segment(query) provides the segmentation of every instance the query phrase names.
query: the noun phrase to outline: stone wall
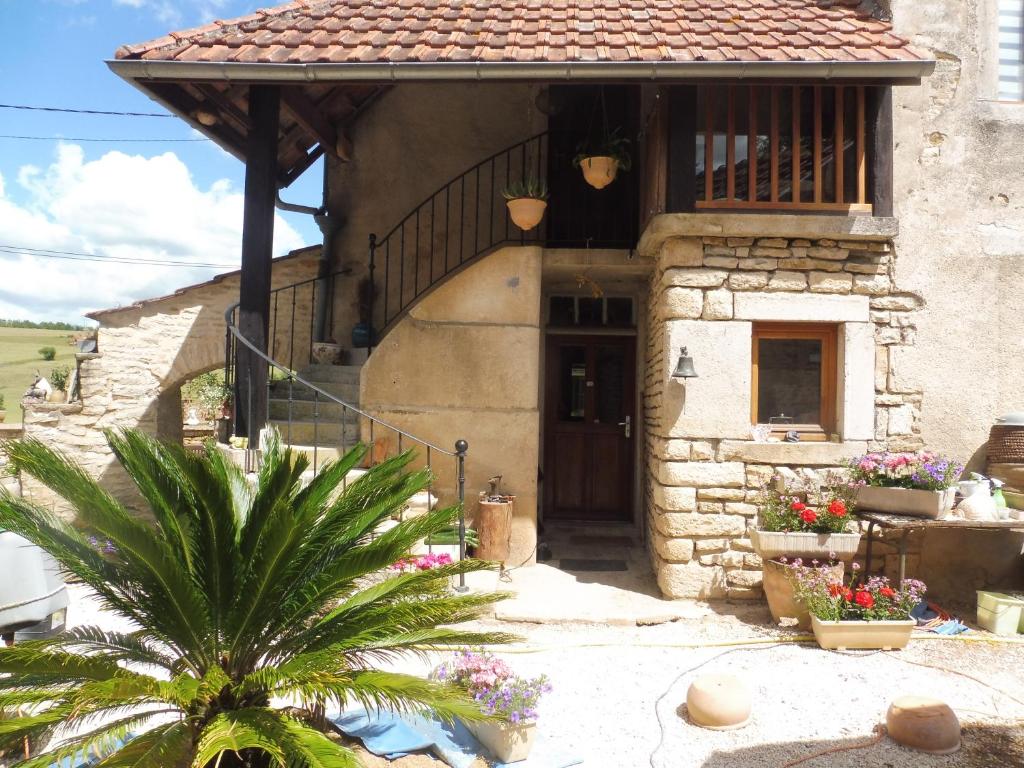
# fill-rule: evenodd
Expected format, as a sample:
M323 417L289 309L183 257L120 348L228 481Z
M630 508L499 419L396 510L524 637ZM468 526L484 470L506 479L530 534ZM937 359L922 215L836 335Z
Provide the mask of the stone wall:
M665 236L657 246L657 265L652 276L644 405L648 463L646 497L650 550L661 589L672 597L745 599L760 596L761 561L752 550L746 533L756 520L758 494L775 472L821 478L824 472L867 450L886 447L908 451L920 447L921 392L903 382L894 363L899 351L916 343L916 320L923 301L912 292L900 290L894 283L895 249L885 234L856 238L844 232L823 238L821 230L788 216L759 218L764 237L727 234L730 223L739 217L718 220L716 235L701 234L709 223L676 221L689 236ZM840 327L838 417L839 442L790 444L751 442L751 328L756 321L795 321L835 323ZM670 377L682 345L693 355L699 378L683 382ZM882 557L895 551L885 544L875 551Z
M78 356L81 400L63 404L24 402L24 434L67 452L115 496L134 501L131 482L115 463L101 431L108 428L137 428L168 439L180 438L181 423L180 386L198 374L224 366L225 332L224 311L238 299L239 279L237 271L171 294L122 308L92 313L100 323L97 333L98 353ZM314 246L273 261L273 287L285 286L315 276L320 248ZM34 501L63 509L57 497L34 481L23 477L23 493ZM309 317L310 304L300 305L296 316ZM284 327L277 332L284 340Z
M540 436L539 399L541 262L543 252L537 247L501 249L473 264L419 302L374 351L362 370L360 400L362 407L375 416L450 451L456 438L469 441L466 469L467 515L472 518L478 493L487 489L488 478L501 474L503 491L516 495L510 564L532 561L536 542L538 453ZM439 479L434 489L443 504L455 502L454 461L434 454L432 466ZM389 441L389 451L398 447L394 437L381 430L376 434ZM425 458L422 447L407 443L403 446L415 448Z

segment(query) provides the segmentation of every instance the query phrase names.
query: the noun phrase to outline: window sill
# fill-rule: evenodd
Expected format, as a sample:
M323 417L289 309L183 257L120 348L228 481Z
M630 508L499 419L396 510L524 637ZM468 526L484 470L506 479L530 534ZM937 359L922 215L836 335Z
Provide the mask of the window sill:
M776 443L759 443L751 441L723 440L719 448L719 456L721 461L740 461L746 463L771 464L801 466L841 466L850 459L867 452L867 443L863 441L828 442Z

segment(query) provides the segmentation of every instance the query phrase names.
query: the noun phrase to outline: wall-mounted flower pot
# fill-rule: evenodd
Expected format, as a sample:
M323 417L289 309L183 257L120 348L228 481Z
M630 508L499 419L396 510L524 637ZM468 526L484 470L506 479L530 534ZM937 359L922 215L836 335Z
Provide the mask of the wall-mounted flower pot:
M615 158L607 156L584 157L580 162L580 167L587 183L596 189L603 189L615 180L618 169L618 162Z
M913 619L894 621L824 621L812 615L812 627L816 640L821 648L842 650L851 649L878 649L885 650L904 649L908 643L916 623Z
M344 348L339 344L331 342L313 342L311 351L311 355L315 363L329 365L339 365L343 363L344 352Z
M863 486L858 490L857 507L864 510L935 519L946 516L952 509L955 499L955 488L938 491L887 487Z
M766 560L785 557L815 558L826 561L831 554L835 553L835 559L845 562L852 561L857 554L861 533L838 533L824 534L801 532L775 532L756 530L750 531L751 543L756 553Z
M811 616L804 603L796 597L795 581L792 575L793 566L766 559L763 564L763 588L773 620L777 625L784 619L796 620L796 629L807 631L811 629ZM836 582L842 582L846 566L841 562L834 565L820 566L829 570Z
M527 231L536 227L543 218L547 205L546 200L524 197L508 200L506 204L513 222L522 230Z
M6 415L6 410L0 409L0 423L4 423Z
M498 762L511 763L525 760L531 751L536 734L536 723L514 724L503 722L466 722L466 727Z
M353 347L359 349L370 347L375 341L376 332L369 323L361 322L353 326L351 337Z

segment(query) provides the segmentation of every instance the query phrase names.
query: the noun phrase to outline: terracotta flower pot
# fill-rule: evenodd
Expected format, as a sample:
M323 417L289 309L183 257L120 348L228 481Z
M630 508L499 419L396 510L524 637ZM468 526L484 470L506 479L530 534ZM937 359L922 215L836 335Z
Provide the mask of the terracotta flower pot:
M691 684L687 694L687 713L693 724L713 730L727 730L741 728L749 722L752 708L752 695L747 685L736 676L725 674L714 674L700 677Z
M6 410L0 409L0 423L4 423L6 415Z
M795 619L797 628L802 631L811 630L811 616L803 602L797 599L794 581L791 577L791 572L795 566L783 564L771 559L763 562L763 588L773 620L777 624L784 619ZM829 570L837 582L842 582L845 570L845 565L841 562L834 565L820 566Z
M961 746L961 730L959 721L952 709L945 703L939 700L916 696L905 696L894 700L887 711L886 725L889 736L899 744L912 749L932 754L950 754L959 750Z
M536 733L536 723L516 724L504 722L480 722L470 723L466 722L466 727L498 762L509 763L525 760L531 751Z
M823 621L812 615L812 628L816 639L820 647L826 649L878 649L885 650L904 649L908 643L916 623L913 619L889 621Z
M618 162L615 158L606 156L585 157L580 164L585 180L596 189L603 189L615 180L618 169Z
M547 205L545 200L534 198L517 198L507 201L506 205L513 221L520 229L527 231L536 227L543 218Z
M861 533L843 533L823 534L800 532L782 532L755 530L750 531L751 543L756 553L766 560L782 557L816 558L826 561L833 552L839 561L851 561L857 555Z

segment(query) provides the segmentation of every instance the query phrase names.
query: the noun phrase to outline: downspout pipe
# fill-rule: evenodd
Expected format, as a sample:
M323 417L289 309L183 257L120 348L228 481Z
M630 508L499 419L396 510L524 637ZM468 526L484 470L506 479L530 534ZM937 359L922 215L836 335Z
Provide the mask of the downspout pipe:
M322 203L320 207L316 207L286 202L280 197L280 191L276 193L275 204L279 210L312 216L322 234L323 242L318 263L316 289L316 299L314 309L314 342L323 342L327 335L326 323L328 307L333 298L329 283L330 269L335 229L334 221L328 212L329 192L329 163L324 157Z

